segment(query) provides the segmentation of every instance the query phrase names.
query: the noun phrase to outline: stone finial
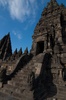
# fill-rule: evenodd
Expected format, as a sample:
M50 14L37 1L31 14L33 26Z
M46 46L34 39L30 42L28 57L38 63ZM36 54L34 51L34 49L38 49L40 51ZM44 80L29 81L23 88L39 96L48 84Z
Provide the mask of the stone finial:
M7 35L10 37L10 33L9 31Z
M26 48L24 52L24 54L28 54L28 48Z
M21 56L23 52L22 53L22 48L20 48L19 52L18 50L18 55Z
M0 52L1 56L0 54L1 58L1 59L5 59L6 61L6 58L12 55L11 40L10 39L10 33L9 33L3 37L0 41L1 41L0 44Z
M57 1L55 0L51 0L52 3L53 1L53 3Z
M14 54L17 54L17 47L16 50L15 49Z

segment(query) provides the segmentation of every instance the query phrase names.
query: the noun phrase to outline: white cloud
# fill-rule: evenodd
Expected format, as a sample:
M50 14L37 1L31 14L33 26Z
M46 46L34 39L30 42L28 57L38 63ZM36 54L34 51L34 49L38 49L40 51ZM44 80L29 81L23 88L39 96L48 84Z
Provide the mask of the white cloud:
M0 0L0 5L4 6L7 5L8 1L7 3L8 0Z
M12 19L16 19L22 21L22 22L28 18L30 18L30 15L33 19L36 15L36 11L38 7L36 6L38 6L37 1L38 0L0 0L0 5L4 6L2 7L7 7L9 11L12 18Z
M18 39L21 40L22 39L21 34L17 34Z
M13 33L14 35L18 35L17 34L14 30Z
M20 41L22 38L21 34L15 31L12 32Z

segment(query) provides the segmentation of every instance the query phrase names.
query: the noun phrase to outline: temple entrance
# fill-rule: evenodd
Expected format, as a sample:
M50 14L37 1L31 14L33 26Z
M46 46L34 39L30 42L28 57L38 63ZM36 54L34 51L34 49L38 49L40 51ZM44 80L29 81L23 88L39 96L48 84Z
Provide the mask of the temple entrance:
M40 53L43 53L44 49L44 41L39 41L41 42L37 42L36 54L36 55Z

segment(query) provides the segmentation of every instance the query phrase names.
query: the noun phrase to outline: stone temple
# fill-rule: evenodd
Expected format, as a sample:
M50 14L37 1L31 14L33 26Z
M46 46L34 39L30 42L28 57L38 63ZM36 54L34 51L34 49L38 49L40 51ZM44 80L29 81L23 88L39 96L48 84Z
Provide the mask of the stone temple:
M17 51L17 48L12 54L11 42L9 33L0 40L0 100L66 100L66 8L63 4L59 5L56 0L50 0L50 1L44 9L41 15L41 17L35 28L33 36L32 35L33 41L32 46L30 52L31 53L28 53L28 49L26 49L23 54L22 49L21 47L19 51Z

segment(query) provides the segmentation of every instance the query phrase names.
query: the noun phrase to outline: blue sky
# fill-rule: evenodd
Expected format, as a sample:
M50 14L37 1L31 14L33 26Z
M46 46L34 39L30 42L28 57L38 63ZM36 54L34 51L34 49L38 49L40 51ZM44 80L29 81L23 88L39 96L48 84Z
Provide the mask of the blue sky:
M49 0L0 0L0 39L9 32L10 32L11 39L12 45L12 51L13 51L17 48L19 50L21 46L23 50L24 51L27 46L29 50L30 50L32 43L32 36L34 32L34 29L37 23L38 22L41 15L41 13L43 10L45 6L46 8L47 2L51 1ZM62 3L66 5L66 0L58 0L56 1L60 4Z

